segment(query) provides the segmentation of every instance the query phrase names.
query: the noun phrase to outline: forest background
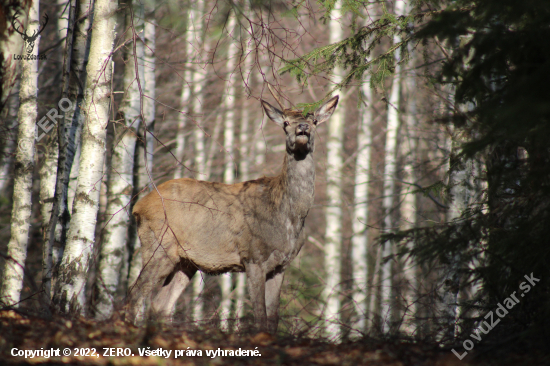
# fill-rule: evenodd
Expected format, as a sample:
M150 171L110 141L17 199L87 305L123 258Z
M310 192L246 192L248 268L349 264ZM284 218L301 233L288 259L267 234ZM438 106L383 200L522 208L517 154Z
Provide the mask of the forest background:
M279 173L284 143L280 130L261 115L260 98L276 104L266 85L271 83L283 104L310 111L333 94L340 94L339 108L329 123L318 130L316 197L306 223L307 242L287 273L282 296L280 334L337 341L370 337L399 337L467 347L463 340L482 329L482 344L536 348L548 343L548 226L548 82L550 55L547 39L550 4L538 1L270 1L60 1L53 3L12 0L2 5L1 196L1 300L3 308L48 319L53 314L99 320L119 318L126 294L141 269L139 245L131 212L133 203L156 185L172 178L186 177L230 183ZM176 321L186 329L220 328L225 332L244 332L252 320L242 275L197 276L177 304ZM504 303L510 313L489 330L483 320ZM505 304L518 289L523 290L521 301ZM35 55L36 60L22 60L12 55Z

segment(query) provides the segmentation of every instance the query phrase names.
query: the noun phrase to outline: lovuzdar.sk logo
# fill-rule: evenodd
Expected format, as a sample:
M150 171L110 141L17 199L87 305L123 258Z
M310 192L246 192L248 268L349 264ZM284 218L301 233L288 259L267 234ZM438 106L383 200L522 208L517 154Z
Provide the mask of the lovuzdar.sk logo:
M35 60L37 59L42 60L46 60L46 55L33 55L32 52L34 48L36 40L40 34L44 29L49 19L47 14L44 15L44 19L43 23L40 23L40 27L31 34L33 35L28 35L26 29L23 29L24 33L19 30L19 26L21 25L21 21L18 20L19 13L17 12L14 16L12 20L12 24L15 31L20 34L23 39L25 43L25 49L27 53L26 55L18 55L14 54L13 56L15 60ZM16 19L17 21L20 24L16 24Z

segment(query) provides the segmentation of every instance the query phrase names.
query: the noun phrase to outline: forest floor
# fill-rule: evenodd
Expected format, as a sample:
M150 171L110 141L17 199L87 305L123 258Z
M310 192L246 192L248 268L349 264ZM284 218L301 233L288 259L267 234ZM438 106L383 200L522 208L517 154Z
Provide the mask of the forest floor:
M8 310L0 311L0 365L46 364L55 365L262 365L371 365L389 366L424 365L444 366L491 365L550 365L550 359L544 355L526 351L522 354L506 352L501 349L490 354L485 350L481 356L473 350L461 360L449 349L416 342L369 340L364 339L336 344L317 339L310 339L288 336L274 336L267 333L227 334L214 328L198 331L187 331L180 325L151 325L144 327L134 327L119 319L99 322L82 318L69 320L63 318L45 319Z

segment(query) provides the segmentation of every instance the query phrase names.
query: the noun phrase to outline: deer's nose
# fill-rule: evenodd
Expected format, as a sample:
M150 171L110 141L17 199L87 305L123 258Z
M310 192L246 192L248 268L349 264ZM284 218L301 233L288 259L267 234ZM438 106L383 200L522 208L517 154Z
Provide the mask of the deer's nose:
M306 131L308 129L309 125L306 123L300 123L298 126L300 130L302 130Z

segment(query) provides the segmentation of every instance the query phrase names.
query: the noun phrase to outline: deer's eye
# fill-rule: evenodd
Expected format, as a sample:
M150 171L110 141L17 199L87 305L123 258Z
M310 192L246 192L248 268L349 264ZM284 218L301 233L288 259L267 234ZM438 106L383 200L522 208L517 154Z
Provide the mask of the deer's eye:
M287 127L291 124L287 121L284 121L284 126Z

